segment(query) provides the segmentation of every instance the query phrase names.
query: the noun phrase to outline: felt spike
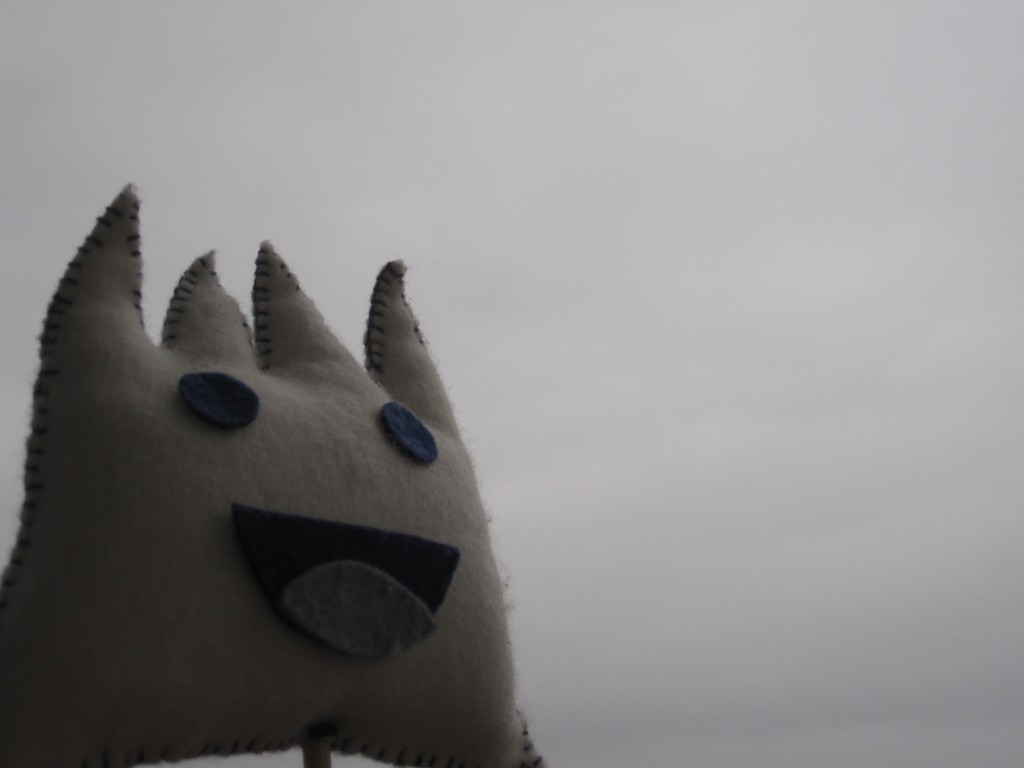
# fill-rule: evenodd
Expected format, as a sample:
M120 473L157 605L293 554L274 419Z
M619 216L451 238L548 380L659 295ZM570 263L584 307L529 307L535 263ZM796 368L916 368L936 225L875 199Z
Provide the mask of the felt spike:
M141 294L141 257L138 214L139 203L134 187L128 184L105 210L69 265L51 301L42 337L42 354L44 359L56 355L122 354L125 343L149 345L142 323Z
M166 348L182 354L195 362L208 361L215 367L239 365L254 368L251 334L242 312L236 301L225 292L219 282L215 268L215 254L210 252L195 260L181 277L168 306L162 333L162 344Z
M424 421L441 425L453 433L457 432L454 416L442 382L419 329L418 323L404 294L405 265L399 260L387 264L379 273L371 298L371 304L364 341L367 369L394 399L406 406Z
M371 385L358 362L327 326L314 304L302 291L297 280L269 242L263 242L258 253L253 291L253 309L257 363L261 369L287 375L292 374L364 391Z

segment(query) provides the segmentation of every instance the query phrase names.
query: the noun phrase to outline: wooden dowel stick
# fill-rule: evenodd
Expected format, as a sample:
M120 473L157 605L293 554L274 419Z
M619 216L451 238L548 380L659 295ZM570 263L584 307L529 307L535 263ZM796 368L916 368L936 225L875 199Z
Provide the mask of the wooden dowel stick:
M331 760L330 743L330 739L309 740L302 745L303 755L303 768L330 768Z

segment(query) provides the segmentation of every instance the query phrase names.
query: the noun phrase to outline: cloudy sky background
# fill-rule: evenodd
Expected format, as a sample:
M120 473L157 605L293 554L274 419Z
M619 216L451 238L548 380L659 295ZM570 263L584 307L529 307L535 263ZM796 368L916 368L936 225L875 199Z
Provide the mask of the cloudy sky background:
M522 700L541 751L555 768L602 766L808 768L1014 766L1024 765L1024 306L1024 6L1015 0L925 1L593 2L5 3L0 7L0 205L5 277L0 283L0 547L14 540L39 324L57 280L98 213L127 181L141 192L148 323L155 334L178 275L195 256L216 247L223 283L246 302L258 242L270 237L341 337L358 348L374 275L389 258L408 261L408 291L445 376L477 464L510 594ZM231 759L254 768L298 768L296 753Z

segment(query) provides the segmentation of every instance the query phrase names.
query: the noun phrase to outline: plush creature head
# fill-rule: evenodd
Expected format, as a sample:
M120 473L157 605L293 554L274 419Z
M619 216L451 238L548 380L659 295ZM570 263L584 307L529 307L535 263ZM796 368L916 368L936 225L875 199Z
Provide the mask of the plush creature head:
M0 766L7 768L114 768L207 755L283 750L311 739L326 740L333 750L409 766L517 768L539 764L514 703L514 683L503 597L474 473L448 400L404 294L402 263L387 264L374 285L365 340L365 369L335 337L271 245L260 248L253 291L254 331L217 281L212 254L199 259L184 273L170 303L159 347L144 332L140 307L141 262L136 195L129 187L107 209L67 269L46 315L26 468L26 493L18 536L0 590Z

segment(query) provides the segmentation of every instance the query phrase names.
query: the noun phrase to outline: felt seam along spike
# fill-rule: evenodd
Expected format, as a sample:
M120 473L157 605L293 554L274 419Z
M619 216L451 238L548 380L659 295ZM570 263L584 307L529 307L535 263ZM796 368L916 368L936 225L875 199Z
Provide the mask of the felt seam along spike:
M255 276L252 292L253 323L256 354L260 359L260 370L269 370L271 364L272 340L269 335L270 327L270 290L268 286L269 281L273 276L271 270L275 267L268 256L273 252L273 247L269 241L264 241L259 248L256 264Z
M200 276L190 267L181 277L169 302L162 329L162 343L167 348L172 348L177 337L176 328L181 322L181 316L185 313L188 303L191 299L198 280Z
M406 296L404 280L406 268L402 261L392 261L380 270L374 286L364 339L365 367L372 377L400 403L426 422L440 425L453 434L459 434L454 413L416 317Z
M301 289L297 279L270 243L265 240L259 251L253 294L253 310L257 320L257 349L263 370L272 370L279 375L327 385L363 394L376 391L362 367L332 332L311 300Z
M401 263L388 264L375 285L366 337L367 353L379 341L380 366L364 371L335 337L268 242L260 249L253 288L255 348L236 306L214 277L212 255L198 259L181 277L170 303L159 346L152 345L141 322L137 198L126 187L72 260L45 315L27 451L22 522L0 589L0 764L7 768L116 768L197 757L279 750L298 745L320 765L331 750L406 765L458 768L533 768L541 763L514 704L514 682L501 586L473 473L439 377L404 296ZM269 610L231 524L231 504L254 504L326 521L378 528L378 545L391 548L415 535L461 553L458 568L436 605L434 630L393 656L369 661L312 642ZM391 425L420 455L416 463L394 450L376 417L389 396L413 409L438 437L438 454L422 450L424 434ZM202 417L209 404L237 404L238 383L267 406L211 417L227 429L204 428L176 399L182 381L213 386L213 393L188 391ZM371 605L384 609L393 592L384 589Z
M228 366L248 373L256 371L252 333L237 302L223 290L215 269L215 253L211 251L195 260L182 275L168 306L163 328L162 349L174 351L177 358L219 369Z
M19 528L11 556L0 580L0 626L4 625L4 611L11 599L11 591L17 583L19 570L28 559L45 479L43 469L49 431L49 398L54 383L62 370L53 363L54 352L61 339L65 316L75 303L82 273L91 267L90 261L103 257L105 249L126 245L131 258L137 264L131 286L131 301L142 326L141 287L141 255L138 222L139 203L133 185L127 185L96 221L96 225L69 263L48 306L40 338L40 367L33 390L32 416L24 466L24 500L21 508Z
M199 287L201 279L216 279L216 273L214 267L215 255L212 251L199 258L182 274L171 298L166 312L162 330L162 345L169 349L173 348L178 338L178 327L182 322L182 316L188 311L189 305Z
M383 374L387 330L384 324L390 313L394 282L398 281L399 287L403 284L406 267L403 261L397 260L388 263L379 273L371 297L371 303L364 340L365 357L367 370L379 374ZM427 345L417 322L413 321L413 329L417 339L422 346ZM400 297L402 304L411 313L403 290Z

